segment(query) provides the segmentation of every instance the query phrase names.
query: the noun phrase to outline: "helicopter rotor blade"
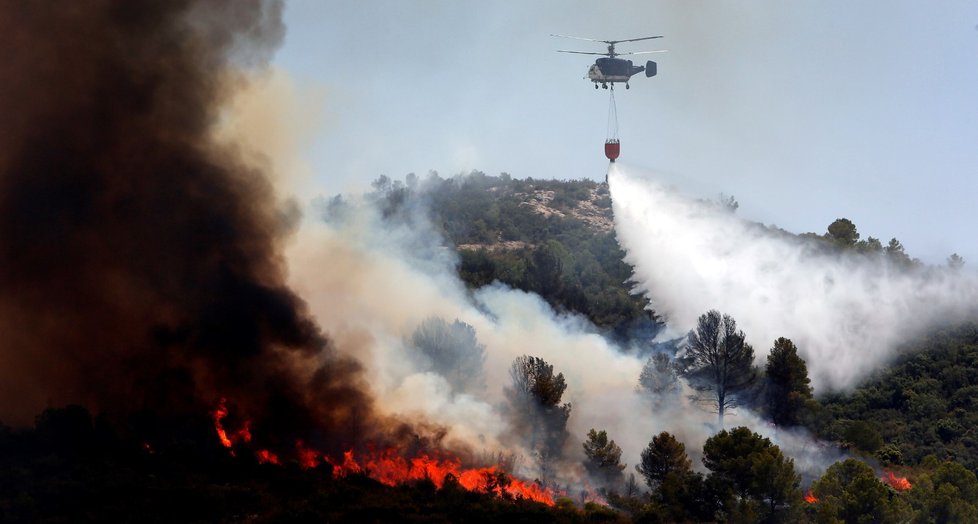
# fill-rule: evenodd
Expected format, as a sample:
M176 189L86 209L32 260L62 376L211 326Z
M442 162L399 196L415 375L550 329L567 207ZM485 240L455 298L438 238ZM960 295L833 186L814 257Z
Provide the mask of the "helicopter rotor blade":
M555 34L550 34L550 36L555 37L560 37L574 39L589 41L596 42L605 42L607 41L593 39L574 36L563 35Z
M608 41L604 40L600 41L606 43L613 45L618 43L629 42L639 41L652 39L663 38L662 34L657 36L653 36L637 38L632 39L620 40Z
M656 50L652 51L644 51L632 52L620 53L616 53L617 56L634 55L664 53L668 52L668 50Z
M566 50L557 50L557 52L568 53L578 54L593 55L607 56L608 54L607 53L587 52L572 51Z

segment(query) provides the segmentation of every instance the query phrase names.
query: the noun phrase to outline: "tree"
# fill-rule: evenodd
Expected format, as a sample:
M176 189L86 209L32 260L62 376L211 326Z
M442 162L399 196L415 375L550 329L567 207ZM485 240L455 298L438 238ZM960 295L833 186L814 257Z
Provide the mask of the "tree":
M812 492L818 501L817 514L817 522L827 522L862 523L866 522L887 523L904 521L901 516L908 514L906 506L899 497L890 498L888 488L877 479L872 468L863 462L851 458L844 461L835 463L827 469L824 475L813 484Z
M733 195L725 195L724 193L720 193L718 201L720 208L732 214L739 208L739 204Z
M639 485L637 481L634 473L629 473L629 474L625 482L623 491L622 495L626 497L636 497L639 493Z
M947 265L949 269L954 270L960 270L964 266L965 262L964 258L956 253L952 253L947 259Z
M717 508L717 493L704 479L703 475L692 471L691 462L685 451L685 446L668 432L663 432L652 438L648 446L641 454L641 461L634 469L644 477L646 483L652 491L653 507L657 508L655 521L678 522L701 522L714 521ZM638 517L635 521L645 521Z
M638 390L648 396L656 407L676 394L680 389L677 375L669 356L664 353L656 353L649 358L644 365L639 378Z
M699 317L696 329L690 331L687 337L688 343L682 364L684 369L683 374L689 382L690 386L698 392L691 399L711 405L718 415L718 424L722 429L725 410L736 408L739 404L736 394L749 388L756 378L756 370L754 366L754 353L752 347L746 343L744 332L736 330L736 321L729 315L721 315L717 310L711 310Z
M879 239L869 236L866 240L862 240L856 243L855 250L860 253L867 255L874 255L878 257L883 251L883 247Z
M571 411L570 403L560 404L566 385L563 373L554 374L552 365L538 357L523 355L515 359L510 369L512 387L503 388L507 399L510 418L516 430L527 437L527 443L530 449L539 456L541 468L546 469L551 461L560 455L563 445L569 435L565 427Z
M583 463L591 478L600 483L603 487L612 488L619 486L623 480L623 472L625 465L620 462L622 450L613 440L609 440L605 430L599 432L592 428L589 432L587 439L582 445L587 459Z
M674 436L667 432L663 432L653 437L648 446L641 454L641 462L635 469L644 477L649 488L655 490L671 475L685 476L692 473L690 460L686 453L684 444L678 441Z
M780 426L791 426L801 424L800 416L812 398L812 391L805 361L797 354L797 348L790 339L780 337L775 342L767 358L766 375L767 385L765 393L766 407L773 423Z
M762 452L772 445L770 441L745 427L738 427L729 431L723 430L708 439L704 445L704 455L702 461L715 477L722 480L732 488L742 499L749 496L754 478L751 469L754 454Z
M792 514L791 508L796 507L803 497L800 488L800 475L795 472L793 459L785 457L778 446L773 445L751 456L751 471L753 479L751 489L751 496L763 505L769 521L783 521Z
M709 438L704 445L703 463L711 471L710 480L721 486L726 485L736 496L727 500L728 511L749 501L766 514L766 521L777 521L786 518L792 504L801 500L800 477L795 471L793 460L784 456L779 447L773 444L766 438L742 426L729 431L724 430ZM737 507L737 512L744 513L744 508Z
M414 332L411 339L412 344L425 357L430 369L444 377L454 390L475 393L483 391L485 387L484 363L485 359L485 345L479 344L473 327L456 319L451 325L439 317L430 317L422 322Z
M919 513L915 522L928 523L978 522L978 480L973 472L956 462L944 461L929 472L915 479L912 490L908 493L911 505ZM936 457L930 456L924 460L924 466L931 466L937 462Z
M831 240L841 247L847 248L855 245L858 240L860 235L857 231L856 226L848 218L838 218L827 227L827 238Z
M546 297L553 296L561 291L562 278L564 273L564 261L568 255L567 251L559 241L551 239L542 244L533 251L530 272L532 283L539 292Z
M913 267L917 262L909 257L906 253L904 247L896 238L892 238L884 249L884 254L891 265L900 269L908 269Z
M861 420L855 420L849 422L842 435L844 440L850 445L858 449L872 453L883 447L883 440L878 429L874 424Z

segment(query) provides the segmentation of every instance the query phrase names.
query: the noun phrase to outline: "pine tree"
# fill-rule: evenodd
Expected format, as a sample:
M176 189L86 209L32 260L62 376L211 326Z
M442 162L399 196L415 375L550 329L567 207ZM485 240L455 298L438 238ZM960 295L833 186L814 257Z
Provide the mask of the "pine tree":
M586 457L584 464L585 468L593 479L604 487L609 488L615 488L623 482L623 472L625 465L620 462L622 450L613 440L609 440L606 431L597 431L593 428L589 431L587 440L582 444Z
M765 395L767 409L772 421L778 426L791 426L801 424L800 419L812 397L812 391L805 361L797 354L797 348L790 339L782 337L776 340L767 359L766 373L767 385Z
M682 359L683 373L692 388L698 392L692 399L710 405L718 415L718 424L722 428L725 411L739 406L737 395L751 386L755 381L756 373L753 348L746 343L744 333L736 329L736 322L730 315L721 315L717 310L711 310L699 317L696 329L689 332L687 349Z
M539 465L545 472L556 458L560 456L564 443L569 435L566 426L572 407L569 403L560 404L566 385L563 373L554 374L553 365L538 357L523 355L515 359L510 369L512 387L503 388L507 401L507 410L515 429L526 438L526 443L539 459Z
M674 436L667 432L663 432L653 437L648 446L641 454L641 462L635 469L644 477L649 488L654 490L671 475L685 476L692 473L690 460L686 453L684 444L678 441Z

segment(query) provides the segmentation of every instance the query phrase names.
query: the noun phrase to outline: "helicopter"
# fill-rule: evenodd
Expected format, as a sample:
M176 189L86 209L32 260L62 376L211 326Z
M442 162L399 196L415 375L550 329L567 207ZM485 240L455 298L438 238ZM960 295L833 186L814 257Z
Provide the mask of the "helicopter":
M558 50L558 52L579 54L596 55L601 55L589 69L587 77L593 82L596 90L600 84L603 89L608 89L608 83L613 90L615 82L624 82L626 89L630 88L628 82L631 76L644 71L646 77L656 76L656 63L648 60L645 66L634 66L632 61L618 58L620 56L659 53L666 52L666 50L630 52L626 53L616 53L615 44L661 38L661 35L622 40L602 40L563 35L551 34L550 36L604 43L608 45L606 53L573 51L567 50Z

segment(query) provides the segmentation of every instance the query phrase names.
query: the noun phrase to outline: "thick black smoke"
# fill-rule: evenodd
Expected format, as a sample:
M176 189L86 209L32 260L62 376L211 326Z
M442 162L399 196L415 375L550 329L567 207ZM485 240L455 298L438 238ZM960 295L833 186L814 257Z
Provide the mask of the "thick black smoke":
M370 401L359 384L359 365L334 354L327 339L311 320L302 301L285 286L279 242L296 217L280 207L265 176L210 139L224 98L230 94L236 69L260 65L282 38L281 4L256 0L41 2L4 2L0 7L0 247L0 416L7 423L25 423L43 408L78 402L103 413L208 413L223 396L242 415L253 419L253 432L272 431L283 439L316 431L326 447L348 446L371 417Z

